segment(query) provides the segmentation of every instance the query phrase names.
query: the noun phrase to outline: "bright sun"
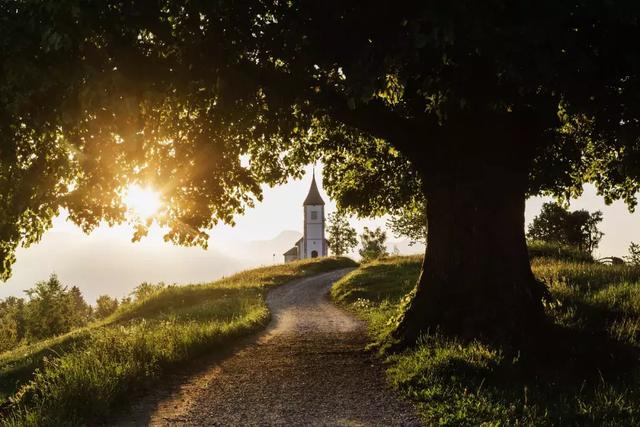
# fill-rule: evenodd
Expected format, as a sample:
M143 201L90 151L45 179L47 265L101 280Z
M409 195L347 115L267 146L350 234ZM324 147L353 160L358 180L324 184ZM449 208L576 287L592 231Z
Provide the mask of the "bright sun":
M123 199L128 209L137 216L145 220L151 217L160 209L161 205L160 193L148 187L144 187L144 188L134 184L129 186L124 193Z

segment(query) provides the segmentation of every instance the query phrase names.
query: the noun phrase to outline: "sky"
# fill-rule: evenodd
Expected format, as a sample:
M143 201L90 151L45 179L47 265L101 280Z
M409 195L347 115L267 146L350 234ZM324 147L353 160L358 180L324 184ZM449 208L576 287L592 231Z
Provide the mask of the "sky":
M132 229L127 225L112 227L102 226L88 236L66 219L64 212L54 222L53 228L46 233L41 242L26 249L19 249L11 278L5 283L0 283L0 299L9 295L24 296L24 291L55 272L65 285L79 287L90 304L101 294L123 297L129 294L135 286L143 282L196 283L211 281L247 268L283 262L282 253L291 247L300 236L303 228L303 216L302 203L309 189L313 167L308 165L305 177L274 188L264 187L264 200L236 219L236 226L220 225L211 230L208 250L175 246L162 240L162 230L153 227L148 237L137 243L131 243ZM631 241L640 242L640 213L630 213L621 201L607 207L591 186L586 186L583 196L571 202L571 209L601 210L605 216L600 228L605 234L595 256L624 256ZM424 247L420 245L409 246L407 241L389 234L389 251L395 246L404 254L424 252ZM543 203L552 199L538 197L527 200L526 213L527 224L538 214ZM360 234L363 227L385 227L386 218L360 220L353 218L351 223ZM325 214L335 211L336 207L323 190L321 180L322 164L316 167L316 176L321 193L325 201Z

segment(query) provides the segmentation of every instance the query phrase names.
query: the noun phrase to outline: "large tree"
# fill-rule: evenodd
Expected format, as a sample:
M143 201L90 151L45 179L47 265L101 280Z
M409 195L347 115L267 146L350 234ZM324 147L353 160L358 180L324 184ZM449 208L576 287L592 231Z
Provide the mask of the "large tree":
M607 200L621 198L634 206L640 171L639 73L640 57L633 44L640 34L640 3L578 0L573 2L439 1L409 2L284 1L66 0L8 0L0 3L0 190L0 254L3 278L8 276L16 247L37 241L61 207L68 209L71 219L89 231L104 220L111 224L125 220L122 191L132 181L160 188L165 207L154 219L168 228L166 239L177 243L206 245L208 229L220 220L228 222L260 196L259 183L277 184L302 172L301 164L319 157L328 161L326 188L344 206L364 214L391 212L416 198L416 191L427 201L428 249L414 298L395 334L406 342L432 326L456 334L522 337L539 329L544 320L541 289L530 270L524 232L524 201L528 195L545 193L567 198L579 193L584 182L593 182ZM145 235L147 223L140 223L135 238Z

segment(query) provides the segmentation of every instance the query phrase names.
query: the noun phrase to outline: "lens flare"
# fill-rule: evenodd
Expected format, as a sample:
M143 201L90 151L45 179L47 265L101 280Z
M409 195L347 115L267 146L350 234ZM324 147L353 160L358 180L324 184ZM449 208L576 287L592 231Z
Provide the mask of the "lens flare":
M150 218L157 213L161 206L161 200L160 193L148 187L141 187L135 184L129 186L124 193L123 199L129 211L140 218L145 220Z

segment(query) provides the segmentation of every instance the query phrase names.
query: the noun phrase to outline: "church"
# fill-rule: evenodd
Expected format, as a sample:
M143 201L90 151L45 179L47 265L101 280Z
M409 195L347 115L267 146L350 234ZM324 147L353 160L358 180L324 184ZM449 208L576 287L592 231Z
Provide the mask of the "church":
M293 247L283 254L285 263L306 258L312 258L328 255L328 242L325 238L324 230L325 226L324 206L325 204L319 192L315 179L315 172L312 178L311 185L307 196L303 203L304 222L303 237L295 243Z

